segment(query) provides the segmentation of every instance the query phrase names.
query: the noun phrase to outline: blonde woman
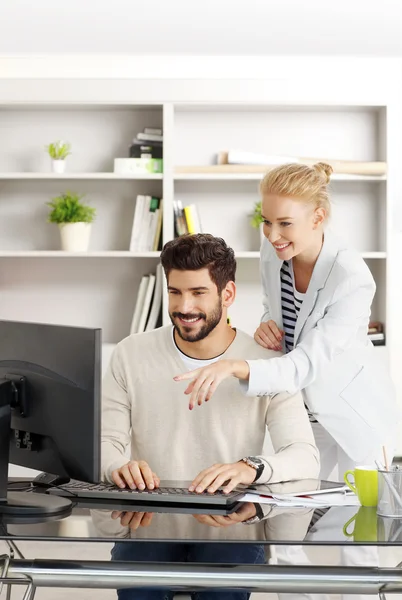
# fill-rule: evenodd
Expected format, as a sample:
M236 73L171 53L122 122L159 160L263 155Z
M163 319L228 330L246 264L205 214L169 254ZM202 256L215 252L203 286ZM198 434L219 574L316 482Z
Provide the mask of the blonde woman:
M255 339L260 345L283 352L283 356L266 360L223 360L180 376L176 380L191 379L186 391L190 396L190 408L211 398L216 388L224 379L234 376L240 380L247 394L262 396L286 391L292 394L301 389L321 456L321 478L328 478L334 467L339 464L339 478L343 479L343 472L357 464L373 464L374 459L382 459L382 445L386 446L391 460L396 436L399 413L392 384L388 374L379 363L372 345L367 336L371 306L375 291L375 281L361 256L327 231L325 226L330 216L331 208L327 187L332 169L328 164L319 163L311 167L300 164L282 165L268 172L261 182L262 210L265 237L261 249L261 269L264 311L262 321L255 334Z

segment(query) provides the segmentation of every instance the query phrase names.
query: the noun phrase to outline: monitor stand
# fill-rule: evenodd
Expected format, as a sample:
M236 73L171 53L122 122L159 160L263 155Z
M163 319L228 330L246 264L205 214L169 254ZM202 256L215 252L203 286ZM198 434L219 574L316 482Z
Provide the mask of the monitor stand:
M0 500L0 520L2 515L14 515L30 517L37 517L62 516L71 511L72 502L68 499L49 495L44 493L24 492L8 492L5 502Z
M6 514L35 517L61 516L71 510L71 502L69 499L31 491L22 492L22 491L8 492L8 476L10 445L11 417L11 406L16 407L16 398L18 395L18 390L14 382L8 379L0 379L0 516Z

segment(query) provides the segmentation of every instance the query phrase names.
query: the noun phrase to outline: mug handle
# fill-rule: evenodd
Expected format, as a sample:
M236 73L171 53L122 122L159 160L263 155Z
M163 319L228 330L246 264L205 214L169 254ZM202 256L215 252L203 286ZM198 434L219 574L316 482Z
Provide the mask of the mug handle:
M349 481L348 476L348 475L352 475L354 479L354 472L353 470L349 470L345 472L344 476L344 480L348 487L356 494L357 494L357 490L355 486Z
M345 524L343 527L343 532L346 537L352 537L354 534L354 529L350 534L347 530L348 526L353 522L354 522L357 516L357 513L351 517Z

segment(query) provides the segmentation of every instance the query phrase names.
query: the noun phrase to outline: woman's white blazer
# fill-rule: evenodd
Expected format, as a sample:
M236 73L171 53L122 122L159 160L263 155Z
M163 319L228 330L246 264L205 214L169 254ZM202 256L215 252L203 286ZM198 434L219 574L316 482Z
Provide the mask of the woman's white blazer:
M389 447L395 444L400 412L389 373L382 361L378 360L375 349L367 336L372 301L375 293L375 283L369 269L359 254L345 246L339 239L326 231L322 249L317 261L296 323L294 337L294 350L283 356L266 360L249 360L250 377L247 387L247 395L259 396L286 391L293 393L302 389L306 405L316 418L352 459L360 462L380 449L383 444ZM282 328L281 292L280 271L282 264L268 240L264 239L261 249L261 271L264 311L262 321L273 320Z

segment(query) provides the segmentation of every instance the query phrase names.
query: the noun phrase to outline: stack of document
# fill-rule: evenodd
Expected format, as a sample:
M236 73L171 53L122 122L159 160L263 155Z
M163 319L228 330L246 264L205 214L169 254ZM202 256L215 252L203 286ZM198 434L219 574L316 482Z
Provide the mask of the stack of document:
M248 490L241 500L243 502L251 502L261 504L269 504L282 507L301 508L309 507L316 508L320 507L343 506L360 506L358 498L347 486L337 487L333 489L321 489L303 492L285 493L270 492L259 493L257 485L254 490Z

